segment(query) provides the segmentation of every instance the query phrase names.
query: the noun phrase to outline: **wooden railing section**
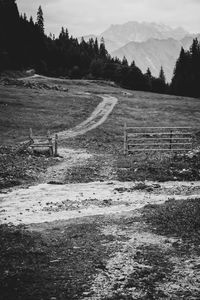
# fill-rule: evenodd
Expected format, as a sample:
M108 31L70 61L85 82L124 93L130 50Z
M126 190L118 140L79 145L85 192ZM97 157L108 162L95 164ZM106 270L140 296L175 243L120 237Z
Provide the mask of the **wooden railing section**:
M33 150L37 150L39 148L48 148L50 156L57 156L58 154L58 136L59 135L55 134L55 138L52 137L49 130L47 133L47 135L41 136L33 135L33 132L31 128L30 130L29 138L30 142L30 146Z
M150 151L172 151L176 152L183 151L191 151L193 144L193 127L129 127L124 123L124 154L126 155L131 153L145 151L143 152Z

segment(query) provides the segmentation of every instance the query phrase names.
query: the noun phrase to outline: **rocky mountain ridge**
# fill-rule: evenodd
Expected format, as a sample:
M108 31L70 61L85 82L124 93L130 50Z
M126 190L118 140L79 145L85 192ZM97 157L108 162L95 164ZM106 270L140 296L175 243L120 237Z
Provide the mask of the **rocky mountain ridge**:
M172 28L166 25L154 23L132 21L119 25L112 25L98 36L90 35L83 37L87 41L91 38L95 39L96 38L100 41L103 36L108 53L121 59L125 56L130 64L134 60L137 66L145 73L149 66L153 76L158 76L161 66L163 67L167 81L170 82L173 75L173 71L182 46L186 51L192 43L193 38L198 37L200 38L200 35L191 34L181 27L176 28Z

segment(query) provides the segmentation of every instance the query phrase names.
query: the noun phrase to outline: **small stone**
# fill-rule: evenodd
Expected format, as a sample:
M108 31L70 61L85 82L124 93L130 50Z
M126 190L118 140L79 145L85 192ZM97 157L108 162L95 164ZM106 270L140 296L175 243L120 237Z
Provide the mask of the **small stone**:
M82 296L83 295L84 296L88 296L92 293L90 292L83 292Z

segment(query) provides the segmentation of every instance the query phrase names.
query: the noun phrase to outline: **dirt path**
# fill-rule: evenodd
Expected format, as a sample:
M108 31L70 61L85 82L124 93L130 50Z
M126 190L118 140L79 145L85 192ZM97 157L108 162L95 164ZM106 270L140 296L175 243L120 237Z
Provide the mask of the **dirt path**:
M118 100L117 98L109 95L99 95L101 94L97 95L103 99L103 100L96 108L88 119L83 122L75 127L69 130L61 131L63 132L58 132L59 136L59 139L63 140L64 139L76 137L76 136L84 134L89 131L99 126L106 121L106 120L112 111L116 104L117 104ZM53 78L43 76L36 74L35 75L18 79L18 80L27 81L38 79L44 79L47 81L54 80L63 82L63 79ZM87 96L92 94L89 93L85 93L87 94Z
M103 100L97 107L93 112L89 118L80 124L70 130L64 131L58 133L59 137L59 139L63 140L64 139L71 138L75 137L79 135L82 135L91 130L94 129L104 123L110 114L117 103L118 102L117 98L107 95L99 95Z
M106 95L102 95L103 100L96 108L90 116L90 117L80 124L73 128L69 130L63 131L58 133L59 141L66 140L66 139L75 137L79 135L83 135L87 132L99 126L106 121L110 114L114 108L118 101L117 98ZM52 181L59 182L63 182L65 176L64 171L71 168L75 166L80 167L84 165L86 161L92 157L92 155L83 149L77 150L70 149L64 148L59 148L59 155L63 158L60 163L54 166L49 168L46 173L40 176L40 181L45 182Z
M25 190L19 190L9 193L5 196L6 195L0 195L0 215L2 223L12 222L16 225L16 221L20 223L26 223L25 219L19 218L15 220L11 217L12 214L18 215L18 213L15 214L14 211L19 212L19 215L24 215L23 210L27 211L25 212L32 211L36 217L39 212L37 209L33 209L32 205L35 207L38 197L41 198L44 190L43 185L38 185ZM69 130L63 131L58 133L59 137L59 140L63 140L85 134L87 132L99 126L106 121L108 117L117 103L118 102L117 98L106 95L102 95L103 101L98 105L89 118L77 126ZM50 181L56 183L63 182L64 174L65 171L75 166L78 167L82 166L92 155L84 150L83 149L75 150L63 148L64 149L59 149L59 153L62 158L60 163L54 166L49 168L46 173L41 175L39 181L45 183ZM63 194L63 187L59 185L46 185L45 190L46 199L49 199L50 203L52 198L57 199L60 201L59 194ZM12 212L10 216L9 208L9 207L15 210ZM70 186L66 186L69 194L71 188ZM30 223L35 223L33 215L32 217L32 221ZM8 212L7 218L3 213ZM32 77L33 79L39 77L36 75ZM58 219L62 219L61 215L56 217L58 217ZM23 78L23 80L30 79L30 78ZM75 189L79 190L79 185ZM38 191L36 194L36 190Z

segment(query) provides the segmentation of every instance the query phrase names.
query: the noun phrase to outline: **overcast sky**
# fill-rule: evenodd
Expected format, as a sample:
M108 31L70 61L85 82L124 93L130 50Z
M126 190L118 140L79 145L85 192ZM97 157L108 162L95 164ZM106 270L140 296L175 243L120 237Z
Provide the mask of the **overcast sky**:
M34 19L39 5L41 5L43 10L45 22L45 27L46 33L52 32L57 35L60 30L61 26L68 27L69 33L75 36L80 36L93 33L98 34L104 31L109 26L112 24L121 24L130 21L144 21L157 22L176 27L180 26L191 32L195 33L200 32L200 18L199 14L200 10L200 0L33 0L16 0L20 13L25 13L29 16L32 15Z

